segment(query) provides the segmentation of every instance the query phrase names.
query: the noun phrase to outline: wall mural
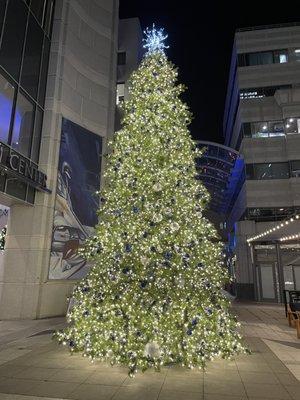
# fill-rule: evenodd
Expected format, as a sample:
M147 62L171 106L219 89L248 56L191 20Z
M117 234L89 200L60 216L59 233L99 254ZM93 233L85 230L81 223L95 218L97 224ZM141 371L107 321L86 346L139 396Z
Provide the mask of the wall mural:
M69 280L80 279L86 275L90 266L78 253L79 248L83 245L84 241L93 234L94 228L97 223L98 196L95 194L100 187L101 155L102 147L102 138L95 134L66 119L63 118L59 159L56 197L49 274L49 279L71 279Z

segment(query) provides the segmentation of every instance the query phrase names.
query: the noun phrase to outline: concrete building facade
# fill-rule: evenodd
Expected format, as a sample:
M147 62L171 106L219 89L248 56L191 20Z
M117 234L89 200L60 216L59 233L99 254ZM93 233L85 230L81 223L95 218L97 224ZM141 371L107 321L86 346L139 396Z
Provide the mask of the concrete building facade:
M87 268L77 254L80 244L92 230L93 215L87 215L86 210L97 206L97 201L92 196L93 191L100 181L100 167L98 173L88 164L87 155L97 147L96 161L101 165L101 156L105 148L107 138L114 132L114 119L118 33L118 0L64 0L32 2L20 0L1 1L0 14L1 39L0 56L0 76L1 81L0 114L6 113L6 126L3 122L0 127L2 143L9 155L6 163L0 162L1 174L0 203L9 209L5 249L2 255L0 270L0 319L40 318L65 314L67 306L67 298L80 274L80 270ZM34 182L32 176L26 175L21 167L29 169L26 163L38 170L41 175L40 181ZM40 88L35 88L33 84L35 77L28 72L35 65ZM75 158L83 170L78 171L72 166ZM11 162L14 158L21 165L17 172ZM20 60L20 68L17 72L13 68L16 59ZM41 34L41 43L36 43L36 32ZM43 80L45 87L45 96L40 95ZM41 61L38 55L42 48L44 57ZM76 195L87 202L79 203L76 199ZM29 142L28 150L19 144ZM34 108L30 115L27 103ZM14 141L14 132L20 135ZM34 145L37 150L33 157ZM13 31L16 37L13 42Z
M300 289L300 266L298 268L299 244L295 242L281 243L280 239L284 232L278 228L278 223L292 218L300 209L300 182L299 178L300 154L300 24L288 24L286 25L258 27L238 30L235 35L224 117L224 130L225 144L239 151L244 160L246 179L232 208L228 223L231 228L236 256L237 295L241 298L255 300L281 302L284 289ZM266 235L261 239L252 241L250 247L246 241L256 235L275 228L277 235Z

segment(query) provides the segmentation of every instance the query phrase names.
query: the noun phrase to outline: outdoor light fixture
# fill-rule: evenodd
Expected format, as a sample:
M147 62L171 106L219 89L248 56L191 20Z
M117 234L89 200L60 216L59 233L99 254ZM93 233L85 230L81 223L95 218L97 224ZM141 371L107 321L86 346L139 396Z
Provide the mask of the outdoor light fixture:
M247 239L247 243L249 244L254 241L262 238L269 234L278 230L286 225L288 225L296 220L299 220L300 216L297 214L289 219L289 220L282 222L276 226L265 231L257 235L251 237ZM282 242L283 238L285 240L289 240L300 237L299 234L297 235L293 235L285 237L280 239Z

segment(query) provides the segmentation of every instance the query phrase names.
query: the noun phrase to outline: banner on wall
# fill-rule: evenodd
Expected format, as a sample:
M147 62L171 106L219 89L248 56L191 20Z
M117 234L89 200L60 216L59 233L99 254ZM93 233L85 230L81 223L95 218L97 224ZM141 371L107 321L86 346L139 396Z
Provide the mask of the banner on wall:
M97 135L66 119L62 120L62 127L58 171L57 186L54 217L49 274L49 279L60 280L70 279L71 280L83 278L89 270L90 266L78 253L85 240L93 234L94 228L97 223L98 198L96 194L100 187L102 139Z

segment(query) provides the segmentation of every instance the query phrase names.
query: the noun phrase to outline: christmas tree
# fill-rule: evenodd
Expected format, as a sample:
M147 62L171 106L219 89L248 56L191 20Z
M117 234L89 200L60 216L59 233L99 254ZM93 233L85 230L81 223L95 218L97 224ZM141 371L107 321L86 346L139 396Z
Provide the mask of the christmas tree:
M168 363L178 363L187 367L203 367L207 361L217 357L227 358L244 351L239 334L236 330L237 322L228 312L229 302L221 291L228 274L222 264L222 246L218 241L216 231L213 226L202 214L209 200L209 195L202 183L196 180L195 157L199 155L187 128L191 119L190 112L179 96L185 88L177 83L177 71L164 54L166 34L154 28L146 31L146 45L148 50L138 70L132 74L129 90L129 99L123 103L124 110L123 127L115 136L111 145L112 150L108 156L104 187L101 191L101 204L95 236L85 246L85 256L94 264L87 277L78 284L73 293L73 307L68 315L70 326L64 331L57 334L58 340L69 346L71 351L79 351L92 359L108 360L113 364L127 365L132 377L138 369L145 370L150 367L157 369Z

